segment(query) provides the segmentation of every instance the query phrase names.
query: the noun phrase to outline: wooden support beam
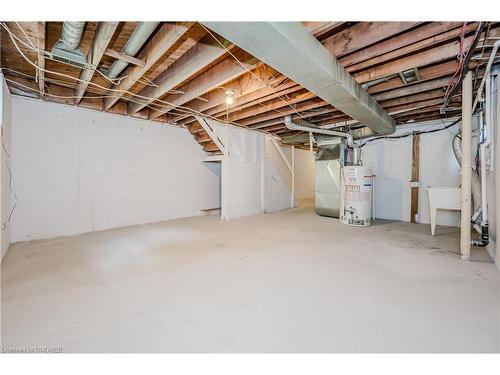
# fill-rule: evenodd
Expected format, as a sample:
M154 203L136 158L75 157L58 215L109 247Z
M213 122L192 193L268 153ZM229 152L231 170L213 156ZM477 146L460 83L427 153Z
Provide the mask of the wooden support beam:
M419 53L413 54L386 64L381 65L356 74L354 76L357 81L362 83L381 78L407 70L448 60L457 56L459 49L459 41L455 41L451 43L429 49ZM465 44L467 45L471 42L472 38L470 37L465 39Z
M334 56L325 48L298 22L243 22L238 24L229 22L203 22L210 28L260 59L327 102L353 117L372 129L378 134L392 133L394 126L394 122L382 109L378 104L343 68Z
M287 115L292 115L298 113L312 110L327 106L331 109L332 108L329 103L325 101L318 97L314 97L313 99L302 103L294 108L285 107L279 112L272 111L265 113L252 117L250 117L238 122L241 125L247 126L274 119L278 117L282 123L283 121L283 117Z
M450 30L429 37L410 44L371 58L366 58L356 62L352 58L349 60L353 62L347 69L351 73L360 71L368 68L377 65L423 50L427 48L451 41L459 37L461 33L461 23L449 23L444 23L456 26ZM469 33L474 31L477 27L477 23L470 23L467 27L466 32ZM447 26L439 27L434 26L433 30L446 30ZM410 33L417 33L417 39L420 39L418 29ZM404 35L394 38L397 40L404 39Z
M373 95L375 99L379 102L397 97L412 95L418 93L437 89L441 89L445 87L448 83L451 77L452 76L445 76L445 77L432 80L424 82L418 82L392 90Z
M99 22L93 41L88 54L87 60L91 63L92 68L88 69L83 69L80 75L80 82L78 82L75 93L76 98L74 104L78 104L81 100L90 82L111 39L115 31L118 26L119 22Z
M377 42L408 30L421 24L423 22L361 22L347 29L324 40L323 44L336 58L354 52Z
M346 23L344 22L328 22L330 21L322 22L307 22L301 22L311 34L320 40L328 34L330 34L337 28Z
M118 90L127 91L178 41L190 28L193 24L193 22L182 22L173 24L167 23L163 25L137 57L139 59L145 61L145 66L136 66L128 68L124 74L126 76L116 88ZM106 99L104 105L104 110L108 111L124 94L116 91L114 94L115 97Z
M399 35L395 36L362 49L341 58L339 60L344 67L348 68L355 64L361 63L379 56L387 54L393 51L397 51L409 45L412 45L423 40L440 34L461 26L462 22L430 22L432 23L425 24Z
M388 101L400 97L405 97L405 99L401 99L399 104L410 103L425 99L438 98L439 94L436 90L445 86L449 80L449 76L444 78L432 81L415 83L404 87L401 81L398 77L400 88L372 95L385 110L396 103ZM237 121L244 117L248 118L244 122L240 121L238 122L247 125L251 125L255 123L257 127L261 127L259 123L263 117L258 116L262 112L267 119L266 122L267 126L275 125L281 123L283 115L281 112L284 107L287 114L291 114L296 113L286 108L287 104L280 100L277 100L269 103L269 106L259 106L254 109L255 112L247 111L242 111L241 116L231 116L230 121ZM298 100L294 100L289 104L294 104L302 101L299 96ZM331 112L337 114L341 112L331 107ZM432 94L421 94L421 93L432 91ZM305 95L304 100L312 99ZM268 109L263 111L259 108ZM340 117L344 116L341 113Z
M457 64L456 60L453 60L419 69L420 75L422 82L415 82L405 86L398 77L371 87L367 90L379 102L395 98L401 96L407 96L444 87L446 86L450 78L449 75L455 72ZM273 126L282 123L282 115L278 112L274 112L275 119L266 121L267 126ZM225 105L223 101L217 111L207 111L206 113L210 115L219 116L224 112ZM251 100L257 100L256 104L265 102L265 97L261 95L259 101L259 94L255 97L251 94ZM222 89L214 92L219 92L219 96L221 101L225 100L225 95ZM303 89L298 85L292 87L290 93ZM190 117L180 123L184 124L191 123L194 119ZM235 103L240 99L236 96ZM284 84L292 85L289 81ZM255 125L260 128L261 123ZM246 102L244 97L241 101ZM230 113L234 110L231 107Z
M277 79L273 79L268 75L262 75L261 81L250 75L250 79L242 81L237 84L227 84L223 87L233 89L236 93L233 104L228 109L225 101L226 95L224 90L216 90L209 93L206 96L209 100L204 111L207 115L211 115L217 117L228 111L230 113L270 100L282 95L287 95L301 89L300 86L280 75ZM199 111L199 107L190 102L189 107ZM188 123L194 121L186 116L182 117L187 119L181 123ZM264 86L262 81L267 82L271 87ZM258 68L252 73L257 74ZM241 91L242 86L245 91Z
M245 110L241 110L229 115L229 121L233 122L241 120L245 118L249 118L257 116L263 113L274 111L278 111L283 108L286 108L290 105L294 105L298 103L313 99L317 96L304 89L298 91L291 95L285 102L280 98L274 99L260 105L256 105L249 108Z
M113 57L113 58L124 61L131 64L142 67L146 66L145 65L145 61L125 54L108 48L104 53L107 56Z
M45 73L43 69L45 69L45 58L43 52L38 52L37 63L40 68L38 71L38 81L40 93L41 97L43 97L45 92ZM36 34L37 40L37 48L43 51L46 49L46 26L45 22L37 22Z
M140 95L150 99L142 99L137 103L129 103L129 113L135 113L166 94L171 90L177 87L204 68L222 58L227 52L225 48L231 49L232 47L230 43L226 41L220 41L224 46L223 48L211 35L207 35L184 55L175 62L165 71L161 74L153 81L156 87L149 86L140 91Z
M415 133L413 134L412 155L412 168L411 191L411 199L410 220L412 223L416 223L417 219L419 199L419 155L420 135Z
M159 110L152 111L151 118L155 118L163 114L168 112L178 106L180 106L238 77L252 70L261 62L243 50L235 51L235 55L241 65L232 57L227 58L208 70L203 74L184 85L178 89L185 93L182 95L170 95L165 98L165 101L172 103L172 107Z
M437 79L454 74L457 68L457 62L456 58L452 58L452 59L445 62L419 68L420 77L422 82L429 81ZM399 77L392 78L388 78L387 81L379 83L379 84L369 87L367 91L371 94L379 93L403 87L403 86ZM409 88L413 85L417 83L413 83L407 87Z

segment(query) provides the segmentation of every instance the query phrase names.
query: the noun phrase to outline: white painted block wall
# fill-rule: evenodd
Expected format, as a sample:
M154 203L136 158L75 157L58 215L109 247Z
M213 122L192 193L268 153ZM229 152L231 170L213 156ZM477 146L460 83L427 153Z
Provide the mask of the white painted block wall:
M19 200L13 219L11 238L12 242L60 236L182 217L198 215L202 209L220 206L220 176L200 160L205 154L187 130L136 119L14 96L12 111L12 159L14 175L14 188Z
M376 175L375 182L375 217L395 220L410 221L410 207L412 152L412 136L404 138L395 140L377 140L367 144L363 149L363 159L365 164L373 167ZM422 134L420 138L420 175L419 208L418 222L428 224L430 220L426 186L460 186L460 168L454 156L451 144L453 136L458 132L459 124L446 130L429 134ZM459 226L459 212L440 211L437 218L437 223L441 225ZM424 130L447 125L451 121L437 121L432 123L408 125L394 134L400 134L410 132L417 129Z
M411 163L412 141L410 137L394 141L376 140L363 147L363 164L373 167L373 172L376 176L374 180L375 202L375 216L378 218L409 221L410 217L410 189L409 182L411 178Z
M11 153L11 136L12 114L12 98L2 75L0 72L0 113L1 133L2 143L0 160L1 178L1 197L0 201L1 213L1 224L2 228L1 235L1 259L5 254L10 244L11 228L12 224L8 222L10 213L11 213L13 204L9 184L10 175L9 170L9 166L11 163L9 156Z

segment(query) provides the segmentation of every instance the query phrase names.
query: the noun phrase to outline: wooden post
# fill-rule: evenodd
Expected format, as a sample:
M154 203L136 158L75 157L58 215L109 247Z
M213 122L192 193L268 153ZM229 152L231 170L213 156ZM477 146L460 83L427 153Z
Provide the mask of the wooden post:
M417 222L416 217L418 213L419 195L419 153L420 135L414 133L413 136L412 161L412 166L411 189L411 205L410 220L413 224Z

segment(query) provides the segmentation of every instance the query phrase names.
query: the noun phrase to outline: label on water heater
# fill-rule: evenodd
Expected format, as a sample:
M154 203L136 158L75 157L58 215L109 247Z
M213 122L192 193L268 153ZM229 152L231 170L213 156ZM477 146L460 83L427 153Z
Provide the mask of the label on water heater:
M344 174L344 184L341 193L341 213L340 218L344 223L352 225L360 225L365 226L370 224L371 220L372 192L372 177L371 168L364 166L347 166L343 168Z

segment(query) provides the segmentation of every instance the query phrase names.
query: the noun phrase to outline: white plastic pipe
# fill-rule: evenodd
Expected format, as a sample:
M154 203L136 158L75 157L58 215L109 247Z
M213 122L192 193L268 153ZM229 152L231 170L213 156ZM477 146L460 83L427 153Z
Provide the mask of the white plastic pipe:
M472 108L473 112L474 111L479 101L482 97L482 92L485 85L486 80L489 75L490 70L495 57L497 52L500 45L500 39L493 44L493 48L491 53L486 67L479 87Z
M486 176L486 147L485 143L481 143L479 148L480 166L481 191L481 202L482 220L482 224L487 223L488 219L487 201ZM479 118L480 120L480 130L483 125L483 114L481 110Z
M469 71L463 80L462 85L462 143L461 188L461 223L460 246L461 260L470 260L471 234L471 197L472 149L471 151L472 143L472 72Z

